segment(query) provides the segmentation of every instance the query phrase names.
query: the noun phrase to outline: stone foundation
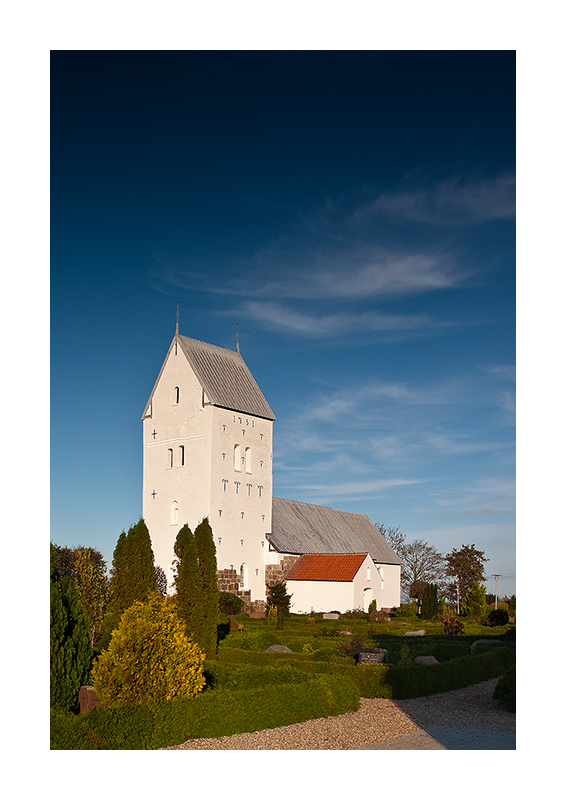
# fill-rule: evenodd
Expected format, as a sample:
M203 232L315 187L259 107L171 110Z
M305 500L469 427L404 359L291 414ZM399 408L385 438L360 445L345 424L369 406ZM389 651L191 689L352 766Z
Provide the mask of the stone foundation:
M281 560L280 564L274 564L266 565L265 572L265 576L266 584L269 585L279 582L284 581L288 572L300 556L284 556Z

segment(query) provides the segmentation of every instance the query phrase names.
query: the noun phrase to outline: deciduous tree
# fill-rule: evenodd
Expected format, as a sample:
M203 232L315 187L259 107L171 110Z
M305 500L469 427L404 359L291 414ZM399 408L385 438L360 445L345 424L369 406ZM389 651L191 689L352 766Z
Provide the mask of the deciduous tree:
M416 596L410 593L417 587L429 583L435 583L439 589L443 588L445 583L446 567L444 556L435 548L422 540L415 540L409 543L398 527L394 528L387 528L380 523L375 526L380 530L403 562L401 574L401 587L405 598Z
M463 545L460 550L453 549L452 552L445 557L447 567L446 571L447 575L455 577L459 590L460 599L464 598L475 582L485 581L484 562L490 560L485 558L485 551L477 550L474 543L470 545Z
M74 566L77 586L82 606L88 618L92 645L101 633L106 603L106 584L105 575L93 560L91 550L87 548L77 548Z

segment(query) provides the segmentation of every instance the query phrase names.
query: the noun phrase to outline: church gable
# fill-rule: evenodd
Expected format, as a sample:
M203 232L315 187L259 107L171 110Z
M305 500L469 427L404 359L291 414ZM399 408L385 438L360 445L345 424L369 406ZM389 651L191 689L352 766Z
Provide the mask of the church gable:
M246 414L271 420L276 419L240 353L179 335L177 338L182 350L204 390L209 402L213 405Z
M177 334L174 338L144 411L142 419L153 416L153 399L169 359L174 356L182 356L200 385L202 392L200 399L202 405L213 405L233 411L274 421L274 415L247 366L239 353Z

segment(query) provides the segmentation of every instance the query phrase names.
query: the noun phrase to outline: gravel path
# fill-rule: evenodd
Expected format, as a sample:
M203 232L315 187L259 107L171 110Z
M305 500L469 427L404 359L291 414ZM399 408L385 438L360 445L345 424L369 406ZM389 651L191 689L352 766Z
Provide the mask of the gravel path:
M495 730L515 730L515 715L498 708L491 699L497 678L468 688L427 697L408 700L362 699L359 710L335 717L316 719L279 728L210 739L192 739L182 744L165 748L169 750L357 750L379 742L383 742L419 733L424 726L454 725Z

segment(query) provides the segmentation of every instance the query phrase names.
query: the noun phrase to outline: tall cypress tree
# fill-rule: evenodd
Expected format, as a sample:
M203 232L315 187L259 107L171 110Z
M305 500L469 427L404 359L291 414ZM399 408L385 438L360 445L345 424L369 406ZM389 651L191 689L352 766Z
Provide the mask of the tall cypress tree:
M51 545L50 606L50 705L54 708L73 711L77 708L79 689L86 681L89 672L92 655L89 621L81 605L80 598L74 580L70 578L64 589L55 567L57 556L55 548Z
M195 636L198 626L197 611L199 603L198 568L194 535L186 523L178 534L174 547L174 551L177 561L175 584L177 594L176 599L179 615L185 624L187 635Z
M109 605L111 611L124 610L137 600L146 601L148 590L156 590L156 580L154 564L154 559L149 532L144 520L140 518L139 522L130 528L127 534L122 531L114 551L111 573L110 590L111 599Z
M209 656L216 653L217 645L217 631L219 608L219 594L217 576L216 548L214 543L212 530L207 517L197 527L194 534L196 553L198 563L199 591L199 611L200 627L199 642L201 646Z
M153 553L149 531L144 520L141 518L130 530L128 536L130 551L129 555L131 567L130 581L131 603L136 600L145 601L149 590L156 591L156 578Z

